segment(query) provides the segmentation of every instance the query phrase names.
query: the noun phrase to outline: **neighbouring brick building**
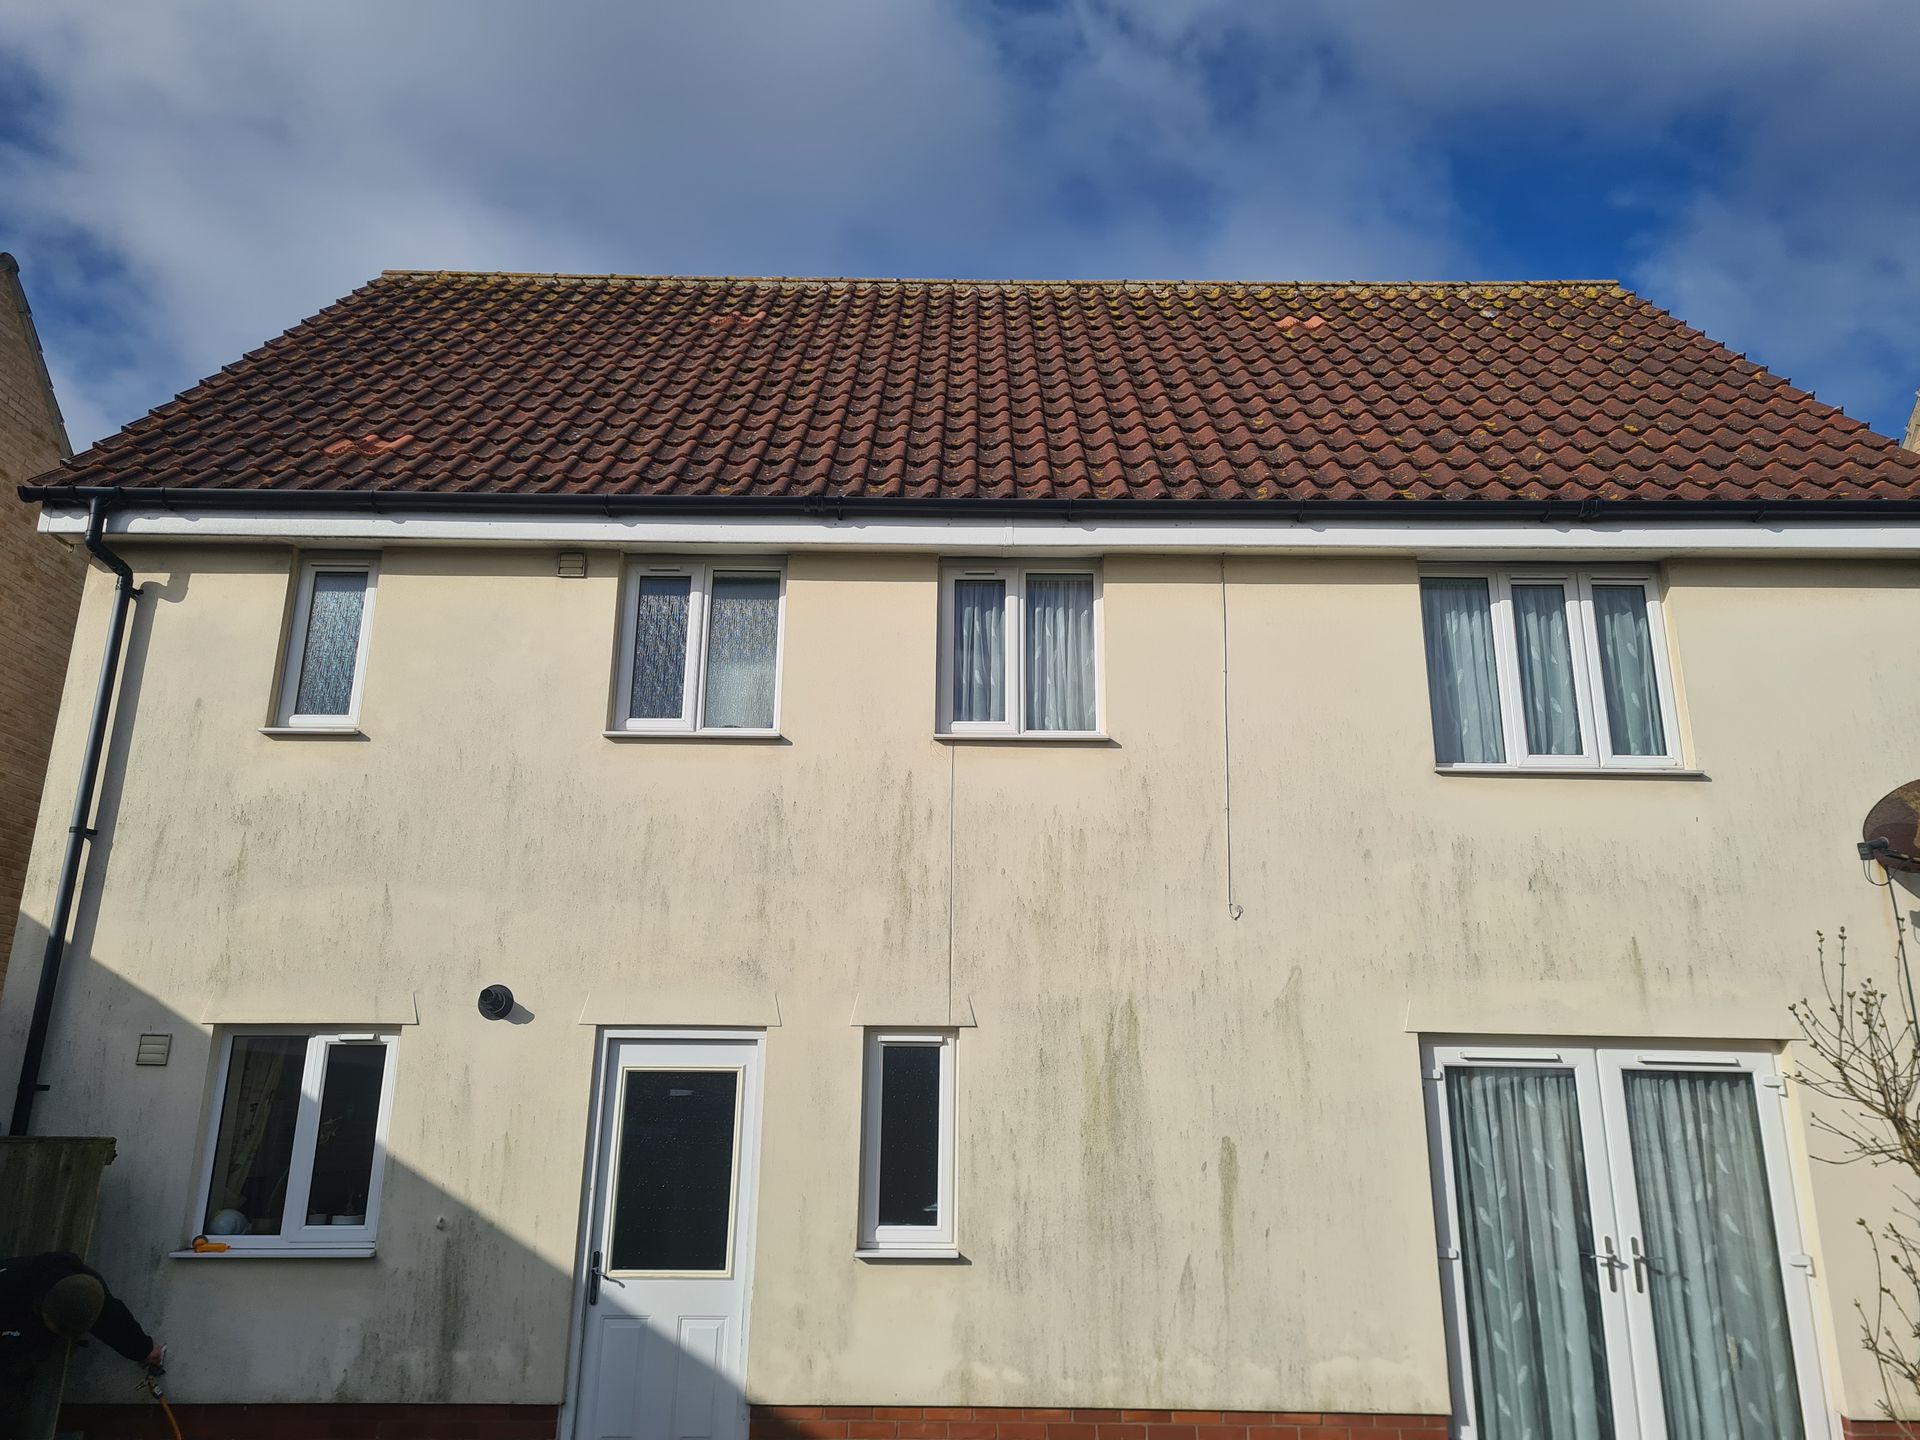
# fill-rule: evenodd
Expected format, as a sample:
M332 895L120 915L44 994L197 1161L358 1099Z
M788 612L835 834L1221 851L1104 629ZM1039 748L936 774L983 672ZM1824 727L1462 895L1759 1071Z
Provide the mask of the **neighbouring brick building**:
M0 506L0 984L5 982L7 941L13 931L81 589L83 562L73 548L38 534L34 512L25 506ZM0 252L0 494L68 458L71 452L13 256Z

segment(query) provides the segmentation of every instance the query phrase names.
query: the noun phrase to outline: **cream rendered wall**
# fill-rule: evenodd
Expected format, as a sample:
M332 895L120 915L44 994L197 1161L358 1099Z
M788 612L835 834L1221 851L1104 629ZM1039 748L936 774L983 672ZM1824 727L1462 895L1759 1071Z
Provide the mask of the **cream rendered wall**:
M550 550L392 549L382 558L359 740L263 738L292 562L284 548L129 549L144 579L104 818L50 1050L38 1128L118 1136L95 1257L175 1351L176 1394L193 1399L561 1399L596 1023L772 1023L749 1368L752 1398L777 1403L1120 1404L1430 1413L1449 1405L1416 1032L1787 1038L1786 1004L1814 986L1813 931L1847 925L1876 963L1892 940L1884 895L1865 886L1851 847L1870 802L1914 773L1920 682L1898 641L1920 618L1913 566L1674 561L1666 572L1694 754L1709 779L1458 777L1433 773L1413 560L1227 560L1235 920L1229 914L1223 825L1222 564L1212 559L1112 556L1104 563L1105 700L1112 746L934 742L935 561L927 558L797 553L789 561L781 743L604 740L619 558L596 553L587 580L556 579ZM209 1087L210 1021L402 1022L388 1187L375 1261L182 1260ZM959 1022L958 1264L868 1265L853 1259L861 1024L939 1023ZM1868 1286L1851 1221L1874 1197L1856 1172L1802 1166L1819 1221L1817 1290L1849 1414L1872 1414L1872 1373L1853 1353L1850 1299ZM110 591L91 576L24 911L43 927ZM510 983L534 1019L488 1025L472 1001L488 982ZM0 1016L9 1082L30 986L11 986ZM170 1066L133 1068L142 1029L176 1033ZM37 964L39 927L22 924L14 964ZM119 1399L122 1376L100 1367L98 1396Z

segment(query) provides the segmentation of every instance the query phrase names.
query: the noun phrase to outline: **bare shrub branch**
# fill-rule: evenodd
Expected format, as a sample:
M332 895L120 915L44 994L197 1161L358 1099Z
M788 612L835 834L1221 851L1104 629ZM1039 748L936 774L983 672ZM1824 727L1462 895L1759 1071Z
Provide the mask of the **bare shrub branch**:
M1818 1157L1830 1163L1896 1167L1902 1180L1893 1214L1877 1226L1859 1218L1874 1258L1876 1287L1872 1303L1856 1302L1863 1348L1874 1359L1882 1385L1881 1410L1907 1436L1920 1440L1920 1429L1898 1420L1898 1412L1920 1396L1920 1019L1916 1012L1905 930L1897 911L1893 982L1885 988L1869 977L1850 982L1846 931L1840 930L1831 963L1824 934L1817 937L1823 995L1796 1003L1791 1009L1804 1043L1795 1083L1834 1103L1832 1113L1812 1117L1812 1128L1838 1144L1839 1155Z

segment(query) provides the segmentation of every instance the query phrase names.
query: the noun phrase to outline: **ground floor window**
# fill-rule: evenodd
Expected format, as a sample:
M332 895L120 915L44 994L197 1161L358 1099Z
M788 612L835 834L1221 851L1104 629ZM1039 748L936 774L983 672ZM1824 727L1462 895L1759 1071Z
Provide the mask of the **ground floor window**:
M1426 1048L1437 1206L1452 1329L1457 1427L1469 1440L1603 1440L1644 1436L1794 1440L1824 1432L1825 1417L1806 1275L1787 1164L1778 1075L1770 1052L1736 1050L1436 1043Z
M221 1039L209 1149L197 1224L201 1231L237 1249L329 1249L363 1247L373 1241L384 1163L394 1045L387 1034L272 1029L231 1031Z
M955 1243L953 1200L954 1035L945 1031L869 1032L867 1037L860 1249L867 1252L919 1252L951 1249Z

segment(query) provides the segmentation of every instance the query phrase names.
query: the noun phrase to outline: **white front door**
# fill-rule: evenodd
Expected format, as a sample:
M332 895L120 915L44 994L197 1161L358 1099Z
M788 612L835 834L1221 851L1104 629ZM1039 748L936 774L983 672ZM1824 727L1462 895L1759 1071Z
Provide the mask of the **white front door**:
M601 1086L595 1193L587 1221L585 1304L574 1427L575 1440L742 1440L747 1430L744 1390L745 1312L752 1245L760 1088L760 1045L754 1038L711 1038L691 1033L681 1037L608 1040Z
M1831 1430L1814 1341L1809 1275L1791 1191L1778 1073L1771 1053L1725 1047L1562 1045L1432 1044L1426 1052L1443 1265L1450 1309L1456 1432L1467 1440L1827 1440Z

